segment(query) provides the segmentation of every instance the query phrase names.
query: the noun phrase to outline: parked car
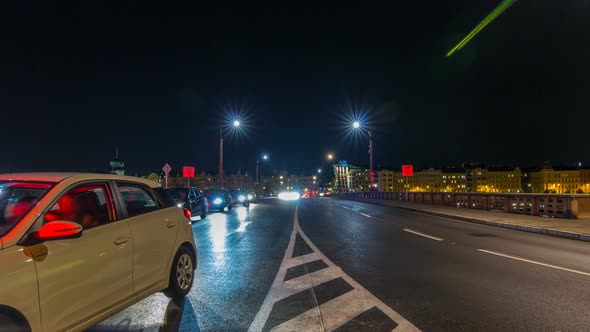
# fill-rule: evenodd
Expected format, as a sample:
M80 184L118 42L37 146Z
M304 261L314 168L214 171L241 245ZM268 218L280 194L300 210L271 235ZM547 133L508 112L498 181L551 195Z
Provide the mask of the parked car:
M199 215L202 219L206 218L208 210L207 201L206 197L198 190L194 188L173 187L165 190L168 191L178 204L180 204L191 211L191 215Z
M207 200L209 210L218 210L222 212L227 208L229 212L232 207L232 199L230 193L226 189L218 188L213 189L205 189L203 192Z
M188 209L177 206L172 197L157 183L139 178L105 174L53 173L0 174L0 290L0 331L83 331L121 310L154 293L162 291L170 297L185 297L191 289L197 264L197 254Z
M253 194L246 191L236 190L231 190L230 194L232 198L232 205L242 205L247 207L254 200L254 196Z

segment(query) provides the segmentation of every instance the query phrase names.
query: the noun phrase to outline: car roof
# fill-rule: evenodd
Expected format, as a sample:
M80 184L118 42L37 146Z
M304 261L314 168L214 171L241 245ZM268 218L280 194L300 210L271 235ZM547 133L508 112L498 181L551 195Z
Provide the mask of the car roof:
M48 172L33 172L29 173L14 173L0 174L0 181L25 181L48 182L60 182L67 179L75 181L94 180L113 180L137 182L154 187L161 187L161 184L150 180L137 177L127 176L122 176L114 174L86 173Z

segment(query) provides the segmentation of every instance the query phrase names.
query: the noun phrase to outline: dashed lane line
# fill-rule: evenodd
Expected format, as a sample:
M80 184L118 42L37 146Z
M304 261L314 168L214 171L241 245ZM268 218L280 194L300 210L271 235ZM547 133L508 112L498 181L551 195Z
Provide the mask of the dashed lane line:
M442 241L445 239L430 235L414 230L406 228L403 229L403 230L410 233L427 238L437 241Z
M332 331L345 324L364 312L376 308L395 323L393 331L420 331L415 326L372 294L344 272L324 255L310 240L303 232L298 221L298 206L295 211L293 228L288 246L276 276L266 297L249 329L250 332L256 332L271 329L275 331ZM296 313L292 318L287 315L286 320L281 321L275 326L266 326L268 320L273 310L274 305L279 301L284 302L295 296L300 296L303 291L310 291L315 298L314 289L324 288L338 280L342 280L341 284L345 284L348 289L340 295L319 301L315 300L316 306L301 313ZM289 280L284 281L288 269L319 260L323 261L328 267ZM302 256L292 257L298 233L313 252Z
M482 249L476 249L478 251L494 255L512 259L533 264L560 270L587 276L590 276L590 273L577 270L571 269L550 264L540 262L520 257L510 255L494 251Z

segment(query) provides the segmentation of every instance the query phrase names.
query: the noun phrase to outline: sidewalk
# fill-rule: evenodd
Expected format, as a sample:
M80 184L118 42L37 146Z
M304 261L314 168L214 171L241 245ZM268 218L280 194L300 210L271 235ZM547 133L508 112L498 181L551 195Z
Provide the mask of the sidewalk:
M397 201L357 198L353 199L347 198L344 200L351 200L392 207L434 215L492 226L512 229L522 231L590 242L590 220L547 218L526 215L460 208L412 203Z

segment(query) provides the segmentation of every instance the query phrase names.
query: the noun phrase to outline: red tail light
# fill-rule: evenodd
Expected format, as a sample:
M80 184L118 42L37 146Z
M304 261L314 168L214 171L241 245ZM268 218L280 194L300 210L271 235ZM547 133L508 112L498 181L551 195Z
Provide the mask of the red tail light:
M191 218L191 213L189 209L185 208L183 208L184 215L190 222Z

